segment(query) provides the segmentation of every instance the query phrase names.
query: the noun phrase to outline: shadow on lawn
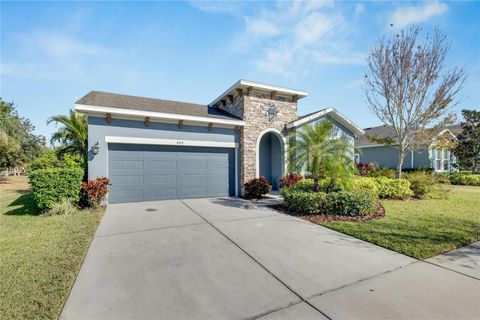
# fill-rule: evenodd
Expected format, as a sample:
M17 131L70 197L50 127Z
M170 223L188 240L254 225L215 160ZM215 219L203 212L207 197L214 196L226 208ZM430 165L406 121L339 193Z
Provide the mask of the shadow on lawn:
M16 191L21 195L9 204L8 207L16 207L9 210L4 213L6 215L38 215L39 211L36 205L32 194L30 190L20 190Z

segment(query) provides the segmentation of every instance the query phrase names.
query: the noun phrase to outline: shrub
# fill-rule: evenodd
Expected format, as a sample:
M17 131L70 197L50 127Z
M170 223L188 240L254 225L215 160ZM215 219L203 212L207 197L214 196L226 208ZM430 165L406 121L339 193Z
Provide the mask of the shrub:
M280 183L280 187L287 187L292 186L303 180L303 176L295 172L291 172L286 176L281 178Z
M360 215L366 215L375 212L377 201L377 195L373 192L363 191L342 191L326 194L325 201L320 206L320 213L327 214L355 216Z
M357 163L356 166L360 176L368 176L369 174L369 173L373 172L378 169L377 168L375 165L376 164L365 162L367 163Z
M362 177L354 180L350 189L350 190L355 191L371 192L378 198L379 194L379 190L375 178L366 177Z
M28 167L28 171L32 171L40 169L55 168L62 167L63 165L62 161L59 160L53 150L48 150L50 151L46 151L41 155L31 162L29 166Z
M55 168L39 169L29 172L28 176L32 187L32 191L36 204L41 210L50 209L57 203L65 199L71 202L78 202L83 174L83 170L75 167L71 168L63 167Z
M286 208L294 212L308 215L313 214L348 215L352 216L369 214L374 212L376 208L377 197L373 192L357 191L341 191L329 193L319 192L318 193L293 190L289 188L283 188L281 192L284 199L284 204Z
M413 195L413 193L410 189L410 184L407 180L403 179L393 179L385 177L377 177L375 179L377 183L379 197L385 199L404 199L409 197Z
M432 174L428 173L424 171L414 171L416 172L411 172L404 175L406 180L408 180L410 184L410 188L416 198L424 198L430 194L434 189L435 183L436 183L435 179Z
M463 185L480 186L480 175L476 174L472 174L454 173L450 173L449 176L449 180L451 184L458 185Z
M78 212L78 208L68 200L63 198L60 202L56 203L52 206L52 208L47 211L44 212L44 215L50 216L74 214L74 213Z
M433 175L434 179L435 179L436 183L445 184L450 184L449 177L449 175L447 174L441 173L437 173Z
M319 212L320 203L324 201L326 194L322 192L313 193L313 183L312 188L308 191L303 191L290 188L282 188L281 193L284 199L284 205L290 210L297 213L310 214L314 214Z
M376 170L368 172L368 176L371 177L385 177L393 179L396 177L396 173L395 170L387 168L377 168Z
M82 206L94 207L98 207L104 199L108 191L108 187L110 184L109 179L105 177L98 177L94 180L91 179L86 182L82 182L81 197L80 202Z
M248 199L259 199L261 198L271 190L271 186L269 182L262 176L261 177L252 179L244 184L245 192L245 197Z
M302 191L309 192L313 192L314 184L314 183L313 179L304 179L291 186L287 187L291 190Z

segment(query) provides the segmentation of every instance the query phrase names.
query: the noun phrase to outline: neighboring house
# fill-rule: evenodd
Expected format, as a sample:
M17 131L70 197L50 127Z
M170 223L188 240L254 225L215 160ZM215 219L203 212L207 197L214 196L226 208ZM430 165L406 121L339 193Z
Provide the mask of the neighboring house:
M297 101L307 96L307 92L272 86L244 80L240 80L208 105L202 105L92 91L76 102L75 111L88 114L88 137L89 153L88 170L89 178L107 176L112 183L108 198L109 203L183 198L243 195L243 186L246 181L259 176L264 176L271 181L274 189L279 188L279 179L287 173L287 155L289 135L304 125L327 118L335 124L335 134L348 137L352 144L354 137L364 134L362 130L332 108L325 109L299 118L297 114Z
M392 127L383 125L364 129L365 134L355 141L355 161L363 163L373 163L380 167L395 169L398 161L398 148L395 142L396 138L396 134ZM407 153L404 159L402 169L432 169L436 172L449 172L454 170L455 157L447 148L436 147L436 140L440 137L446 138L451 140L456 138L459 128L458 124L453 126L449 126L438 134L426 147L413 151ZM382 145L377 142L371 141L371 137L378 139L391 139L392 145Z

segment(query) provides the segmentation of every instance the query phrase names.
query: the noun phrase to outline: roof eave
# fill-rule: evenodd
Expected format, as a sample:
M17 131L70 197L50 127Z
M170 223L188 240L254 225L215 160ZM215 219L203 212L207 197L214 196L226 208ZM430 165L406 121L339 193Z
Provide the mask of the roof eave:
M252 87L267 91L274 91L280 94L294 95L298 97L298 99L304 98L304 97L308 96L308 92L304 91L291 89L282 87L265 84L255 82L241 79L239 80L209 104L211 106L215 105L225 97L236 90L242 87Z
M180 120L202 123L207 123L220 124L230 126L245 126L245 122L241 120L204 117L187 115L149 111L127 109L89 105L79 104L75 104L74 109L78 112L88 114L105 114L109 113L112 115L125 116L134 118L143 117L149 117L152 119Z

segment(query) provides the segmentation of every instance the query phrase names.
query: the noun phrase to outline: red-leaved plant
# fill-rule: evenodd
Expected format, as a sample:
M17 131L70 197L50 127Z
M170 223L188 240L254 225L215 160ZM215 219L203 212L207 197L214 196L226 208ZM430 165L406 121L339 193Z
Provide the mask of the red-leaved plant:
M97 177L95 180L91 179L86 182L82 182L81 197L81 202L82 206L94 207L98 207L105 197L108 191L108 187L110 184L109 179L105 177Z
M356 167L361 177L362 176L368 176L370 172L372 172L376 170L376 166L372 163L365 162L367 163L358 163L357 162Z
M294 185L303 180L303 176L300 174L295 172L291 172L286 176L281 178L280 181L280 187L288 187Z
M258 177L260 178L255 178L250 180L244 184L245 194L245 198L250 199L260 199L271 190L271 184L262 176Z

